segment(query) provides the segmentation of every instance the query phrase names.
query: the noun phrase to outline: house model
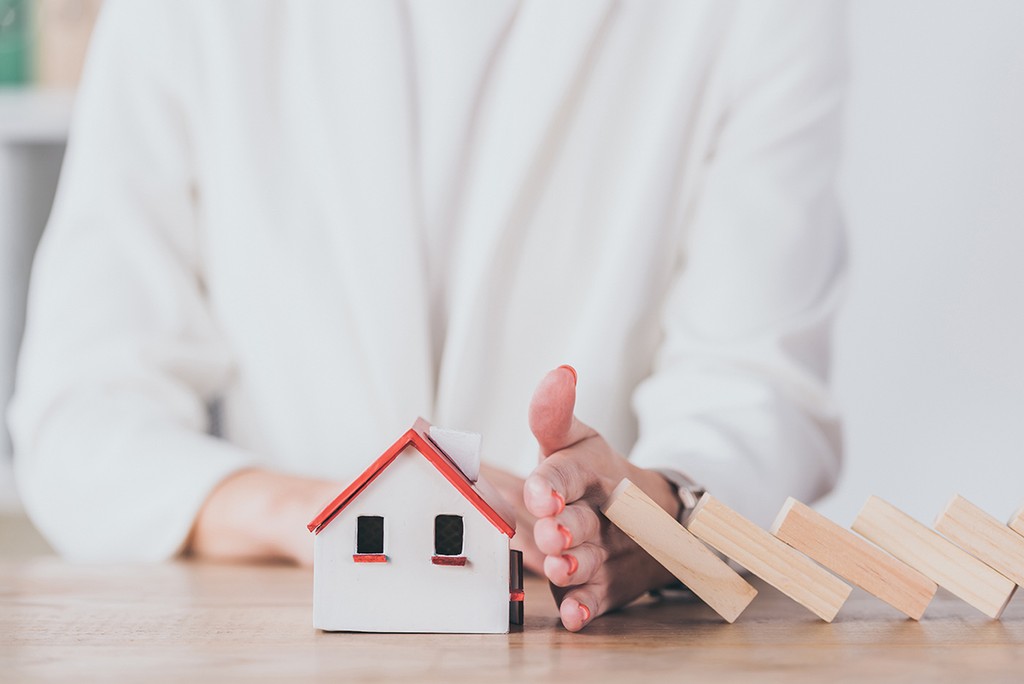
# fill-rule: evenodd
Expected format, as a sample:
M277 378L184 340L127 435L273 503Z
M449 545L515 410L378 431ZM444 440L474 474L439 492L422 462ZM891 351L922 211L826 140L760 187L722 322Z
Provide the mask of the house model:
M480 435L433 427L421 418L307 525L315 535L314 576L314 626L325 631L483 633L508 633L510 623L522 623L522 553L509 548L516 530L513 508L480 475Z

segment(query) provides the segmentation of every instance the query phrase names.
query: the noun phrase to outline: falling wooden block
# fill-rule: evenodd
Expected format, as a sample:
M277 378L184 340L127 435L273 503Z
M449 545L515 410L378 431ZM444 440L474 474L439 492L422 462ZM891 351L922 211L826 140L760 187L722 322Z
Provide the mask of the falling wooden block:
M808 558L718 501L709 494L705 494L691 513L687 527L697 537L778 589L826 621L830 623L851 592L851 587L828 572Z
M1023 507L1017 511L1008 523L1009 527L1019 534L1024 536L1024 507Z
M605 516L637 543L728 622L733 623L758 593L755 589L682 526L639 488L628 479L622 479L602 507Z
M930 579L992 618L998 618L1011 598L1016 587L1013 582L940 535L880 498L871 496L852 525L855 531L922 573Z
M838 575L889 604L915 620L919 620L936 592L938 585L919 572L877 548L793 498L789 498L770 529L778 538Z
M1024 538L992 516L961 496L956 494L936 520L935 529L957 545L1017 584L1024 585Z

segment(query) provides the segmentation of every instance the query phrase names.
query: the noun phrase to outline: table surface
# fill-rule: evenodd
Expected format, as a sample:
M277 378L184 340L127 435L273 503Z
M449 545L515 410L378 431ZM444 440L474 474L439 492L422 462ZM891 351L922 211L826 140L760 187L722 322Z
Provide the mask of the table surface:
M719 681L772 681L799 682L887 680L916 681L1020 681L1024 660L1024 605L1013 601L1001 621L993 621L948 594L940 592L920 623L904 619L894 609L856 590L833 624L827 624L771 588L758 583L760 594L735 624L726 624L702 604L681 598L645 599L620 612L602 618L577 635L561 629L547 586L537 578L527 580L526 628L508 635L422 635L321 633L311 627L311 571L296 568L219 565L183 562L148 566L75 566L52 559L0 563L0 680L165 681L225 679L426 681L611 682L715 677Z

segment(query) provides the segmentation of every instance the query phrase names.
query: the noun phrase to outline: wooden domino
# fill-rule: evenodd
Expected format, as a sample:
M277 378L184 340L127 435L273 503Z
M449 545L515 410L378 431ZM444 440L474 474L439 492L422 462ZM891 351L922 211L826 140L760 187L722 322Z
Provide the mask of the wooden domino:
M728 622L733 623L757 594L757 590L706 547L630 480L623 478L602 507L605 516L637 543Z
M959 495L954 495L944 510L938 517L934 526L936 530L960 547L1017 584L1024 586L1024 538L971 502Z
M771 532L777 537L831 571L889 604L912 619L919 620L937 591L937 584L912 568L831 521L791 496L786 502L771 528Z
M1017 587L1013 582L940 535L880 498L872 496L867 502L852 526L854 530L990 617L999 618Z
M1014 514L1014 515L1009 522L1008 526L1017 533L1024 536L1024 506Z
M709 494L705 494L691 513L687 527L695 536L764 580L826 621L831 622L851 592L851 587L834 576L813 561L715 499Z

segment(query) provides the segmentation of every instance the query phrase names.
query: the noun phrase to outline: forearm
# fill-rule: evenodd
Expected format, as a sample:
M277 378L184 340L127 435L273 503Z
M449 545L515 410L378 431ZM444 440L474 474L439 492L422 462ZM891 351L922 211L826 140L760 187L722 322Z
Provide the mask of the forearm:
M770 524L786 496L815 501L834 484L840 458L839 432L834 420L830 421L824 410L818 414L768 394L768 399L720 412L712 410L688 416L680 410L673 419L653 418L642 424L641 436L630 455L631 462L644 468L668 468L682 472L751 519L765 526Z
M324 504L337 494L339 487L335 483L252 469L238 472L225 479L210 495L200 510L186 546L185 553L208 559L238 561L258 561L283 560L311 566L313 548L306 525Z

